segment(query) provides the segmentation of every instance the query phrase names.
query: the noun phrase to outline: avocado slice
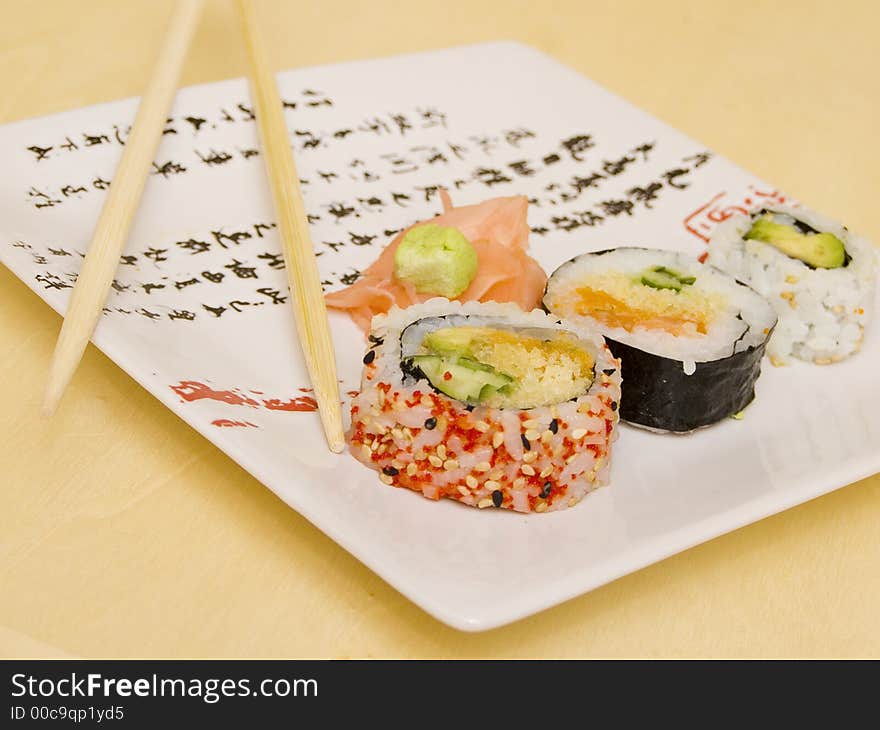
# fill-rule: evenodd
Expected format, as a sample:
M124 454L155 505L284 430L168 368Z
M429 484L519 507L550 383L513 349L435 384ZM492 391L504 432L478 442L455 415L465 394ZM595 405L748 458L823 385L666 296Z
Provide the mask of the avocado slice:
M424 338L422 345L432 352L444 355L467 355L470 351L470 344L474 335L466 328L448 327L428 333Z
M770 213L756 219L745 236L745 240L755 240L772 246L788 256L799 260L811 267L829 269L843 267L846 262L846 253L844 245L837 237L830 233L801 233L796 227L774 222Z
M683 286L692 285L697 279L693 276L683 275L676 271L663 266L655 266L642 273L640 280L642 284L656 289L671 289L680 292Z
M418 368L437 390L459 401L478 403L485 400L512 383L513 378L497 371L490 366L467 358L444 357L437 355L418 355L411 358L412 365Z

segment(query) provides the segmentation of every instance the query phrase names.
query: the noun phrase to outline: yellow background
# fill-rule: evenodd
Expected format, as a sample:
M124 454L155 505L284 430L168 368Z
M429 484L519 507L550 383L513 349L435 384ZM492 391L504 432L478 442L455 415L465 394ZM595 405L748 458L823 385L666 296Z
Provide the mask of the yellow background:
M880 475L705 544L535 617L485 634L461 634L434 621L376 577L168 411L91 347L58 413L50 422L37 416L49 356L59 327L59 318L5 268L0 271L0 655L413 657L436 656L880 656ZM537 46L803 200L880 242L877 212L880 104L875 31L880 20L876 2L861 2L653 2L434 0L430 2L266 1L258 5L275 66L289 68L510 37ZM3 1L0 6L0 121L9 121L139 94L145 84L171 8L171 0ZM184 71L184 85L244 75L244 52L231 2L210 0Z

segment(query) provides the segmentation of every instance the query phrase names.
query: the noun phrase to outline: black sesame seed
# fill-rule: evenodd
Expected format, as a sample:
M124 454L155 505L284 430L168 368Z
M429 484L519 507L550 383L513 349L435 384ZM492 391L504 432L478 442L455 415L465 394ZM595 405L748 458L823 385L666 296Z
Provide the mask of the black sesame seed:
M392 466L385 466L382 470L385 475L392 477L399 475L399 470Z
M525 435L526 434L521 434L521 439L523 447L528 452L531 448L531 444L530 442Z
M377 345L380 345L384 343L384 339L383 337L379 337L372 334L368 336L369 341Z
M541 493L541 498L546 498L550 495L552 488L552 482L548 481L544 483Z
M612 411L616 411L618 407L618 403L616 401L612 401L611 406L610 406Z
M434 417L429 417L424 423L424 428L428 430L432 430L436 427L437 423L437 419Z
M503 500L503 495L501 490L494 490L492 493L492 502L495 507L501 507Z
M472 412L475 408L475 406L468 404L466 405L465 406L465 410L469 412Z
M558 431L558 421L555 417L554 419L552 419L548 427L548 429L552 432L550 433L556 434Z
M375 357L375 350L369 350L363 358L363 364L368 365L374 361Z
M603 372L605 375L609 376L613 375L616 371L616 369L614 368L610 368L608 369L604 369Z

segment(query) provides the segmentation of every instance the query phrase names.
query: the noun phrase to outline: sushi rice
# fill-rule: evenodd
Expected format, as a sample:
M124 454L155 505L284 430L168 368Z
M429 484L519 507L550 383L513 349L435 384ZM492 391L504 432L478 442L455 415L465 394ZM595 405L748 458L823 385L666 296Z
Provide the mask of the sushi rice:
M380 480L389 485L411 489L430 499L448 498L479 508L495 507L527 513L561 510L577 504L588 492L608 482L612 442L616 439L621 379L619 361L612 356L601 336L537 310L525 313L514 304L469 302L464 304L437 298L403 309L394 308L373 320L360 393L352 400L349 442L353 456L378 472ZM440 326L489 328L507 333L541 332L556 335L588 354L594 373L578 396L556 403L554 392L545 393L549 401L530 407L504 407L462 402L438 390L418 372L406 367L408 352L427 334Z
M832 233L844 243L848 263L838 268L814 268L768 244L744 238L753 224L753 217L738 214L718 226L710 240L708 262L747 283L770 301L778 313L779 322L766 350L774 366L790 363L792 357L820 364L827 364L841 360L859 350L874 306L876 271L876 254L871 242L852 234L840 224L803 207L774 206L772 213L784 220L801 221L818 231Z
M682 253L634 247L622 247L578 256L561 265L550 277L544 300L548 311L572 319L582 319L586 325L598 328L604 336L662 357L681 361L683 369L693 371L695 363L712 361L756 347L766 340L776 321L774 314L759 296L716 268L702 264L695 258ZM625 289L620 299L630 306L641 308L644 303L633 298L640 295L648 300L666 299L651 305L670 308L659 313L668 316L679 299L689 295L693 300L692 309L699 310L709 322L705 332L699 332L687 322L677 334L641 321L628 328L601 323L593 311L576 311L577 291L585 285L608 292L622 281ZM680 291L658 290L642 286L629 286L629 282L652 264L659 264L695 279L695 284Z
M765 345L778 319L772 306L754 290L714 267L700 263L696 258L677 252L634 247L621 247L580 255L557 268L549 278L543 302L548 312L603 334L612 353L622 361L623 390L620 411L622 420L655 431L685 433L717 422L742 410L753 400Z

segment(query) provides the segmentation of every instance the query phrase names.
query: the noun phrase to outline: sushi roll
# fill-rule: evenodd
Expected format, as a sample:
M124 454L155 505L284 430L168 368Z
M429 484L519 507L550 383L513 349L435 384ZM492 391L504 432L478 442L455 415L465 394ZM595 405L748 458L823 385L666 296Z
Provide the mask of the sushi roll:
M717 228L710 241L708 261L744 281L770 300L779 315L779 324L767 351L774 365L787 364L792 357L821 364L839 361L859 350L873 308L876 273L876 255L871 243L850 233L842 225L801 207L780 206L730 218Z
M616 437L620 391L620 366L599 335L536 310L526 314L514 304L469 302L464 304L437 298L403 309L393 309L374 318L360 392L352 401L349 439L352 455L377 472L382 483L410 489L432 499L449 498L477 508L503 508L525 513L560 510L575 505L591 490L608 482L611 444Z
M748 286L692 257L674 252L632 247L624 247L581 255L561 265L549 278L543 304L550 313L602 333L613 354L622 361L623 390L620 411L622 420L657 431L689 432L737 413L752 401L765 346L777 320L772 306Z

